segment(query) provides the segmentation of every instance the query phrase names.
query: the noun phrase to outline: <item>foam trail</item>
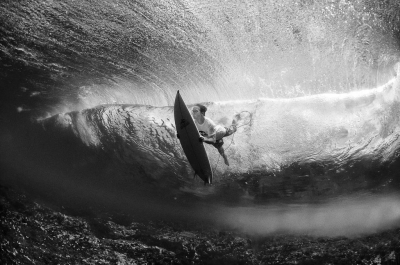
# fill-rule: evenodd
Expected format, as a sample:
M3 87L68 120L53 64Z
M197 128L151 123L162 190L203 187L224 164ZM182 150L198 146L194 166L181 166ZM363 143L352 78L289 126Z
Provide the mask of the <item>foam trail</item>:
M234 228L255 236L261 236L279 232L286 232L300 234L305 234L323 236L354 236L362 234L368 234L394 227L399 226L400 216L400 198L397 196L383 196L381 197L375 197L352 199L327 203L322 205L289 205L285 207L280 206L256 207L226 208L222 209L223 214L219 217L219 221L224 225Z

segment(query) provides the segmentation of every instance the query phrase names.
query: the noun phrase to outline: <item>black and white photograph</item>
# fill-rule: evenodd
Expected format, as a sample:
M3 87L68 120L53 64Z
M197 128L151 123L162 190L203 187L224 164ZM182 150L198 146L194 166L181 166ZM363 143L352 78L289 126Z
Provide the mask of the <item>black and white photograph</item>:
M149 264L240 265L294 264L309 265L359 264L368 265L400 265L400 0L0 0L0 265L89 264L145 265Z

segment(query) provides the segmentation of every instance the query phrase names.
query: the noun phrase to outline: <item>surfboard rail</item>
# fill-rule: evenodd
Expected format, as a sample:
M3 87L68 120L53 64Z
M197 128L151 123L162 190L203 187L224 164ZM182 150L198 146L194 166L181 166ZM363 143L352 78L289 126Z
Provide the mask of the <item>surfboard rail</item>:
M211 168L210 162L203 143L200 139L201 138L191 114L180 94L178 90L177 92L174 105L174 116L177 133L180 142L186 156L196 175L198 175L205 183L211 184L213 179L213 174Z

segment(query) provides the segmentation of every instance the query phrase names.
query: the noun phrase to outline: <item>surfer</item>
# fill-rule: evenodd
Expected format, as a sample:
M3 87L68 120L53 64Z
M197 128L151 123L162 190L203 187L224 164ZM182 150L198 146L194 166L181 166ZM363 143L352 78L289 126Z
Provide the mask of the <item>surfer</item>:
M215 124L211 119L205 116L207 109L204 105L196 104L192 110L192 115L195 121L196 126L201 135L201 140L206 143L213 145L218 151L224 159L225 164L229 166L229 162L226 155L224 151L223 145L224 143L222 138L230 135L236 132L237 128L236 120L232 120L232 125L228 128L229 127L224 127L220 125Z

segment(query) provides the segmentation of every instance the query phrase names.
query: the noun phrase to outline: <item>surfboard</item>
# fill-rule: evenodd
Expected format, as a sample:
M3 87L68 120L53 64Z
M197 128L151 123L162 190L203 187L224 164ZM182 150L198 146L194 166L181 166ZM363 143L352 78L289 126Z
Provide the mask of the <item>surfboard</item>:
M198 175L205 183L212 184L213 176L210 163L204 146L203 142L200 141L200 135L198 131L192 116L178 91L175 99L174 108L174 116L177 133L179 139L182 147L186 156L196 175Z

